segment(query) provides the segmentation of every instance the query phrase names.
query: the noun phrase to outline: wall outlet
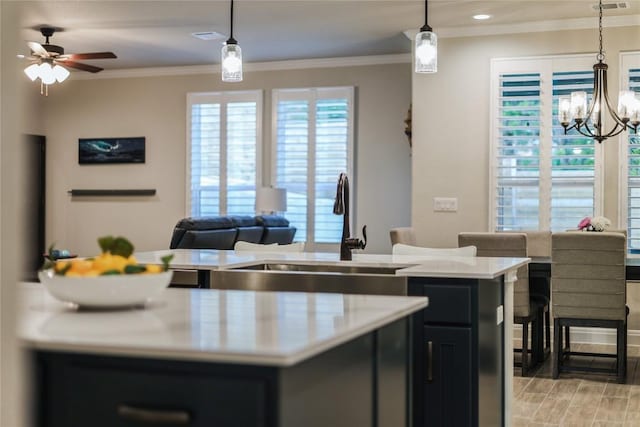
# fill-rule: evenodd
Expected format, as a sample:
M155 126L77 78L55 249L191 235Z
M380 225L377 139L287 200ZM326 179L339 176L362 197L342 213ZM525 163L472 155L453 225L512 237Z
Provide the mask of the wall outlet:
M458 202L457 198L434 197L433 201L434 211L439 212L456 212L458 207Z

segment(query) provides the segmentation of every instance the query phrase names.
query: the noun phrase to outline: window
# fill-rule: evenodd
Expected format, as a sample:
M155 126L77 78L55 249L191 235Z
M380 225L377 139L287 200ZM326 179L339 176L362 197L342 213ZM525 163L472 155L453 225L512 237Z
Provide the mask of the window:
M500 231L542 229L557 231L574 228L583 217L593 215L600 210L600 175L598 166L601 162L602 150L593 139L584 137L572 129L567 136L557 119L558 97L579 90L585 90L590 96L593 88L592 56L560 57L528 59L504 59L492 61L492 119L491 136L492 154L491 177L491 229Z
M276 187L287 189L287 218L297 229L295 240L308 242L307 248L313 248L312 244L337 243L341 240L342 217L332 214L338 177L341 172L346 172L350 178L351 190L351 209L353 213L354 188L353 169L353 87L336 88L284 89L273 91L273 109L274 120L272 181Z
M640 135L626 131L620 134L621 154L621 176L620 180L621 186L621 205L620 210L621 224L626 224L628 235L627 241L629 250L633 252L640 252ZM621 68L622 72L621 88L628 89L640 94L640 52L634 53L621 53Z
M255 215L255 192L257 181L260 177L262 97L261 91L244 91L240 92L198 93L188 94L188 189L187 211L191 216L240 215Z

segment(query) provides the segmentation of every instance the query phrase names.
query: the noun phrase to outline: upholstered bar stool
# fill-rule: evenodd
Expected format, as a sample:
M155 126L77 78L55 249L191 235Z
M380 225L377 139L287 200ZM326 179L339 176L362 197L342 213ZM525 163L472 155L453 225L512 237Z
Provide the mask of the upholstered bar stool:
M527 376L531 367L540 360L536 350L535 344L539 339L538 335L540 331L539 322L541 321L538 316L539 311L534 301L530 300L529 289L528 266L526 265L517 270L517 276L514 286L513 306L514 324L522 325L522 347L513 350L522 354L521 361L514 364L522 368L522 376ZM477 247L477 256L484 257L527 257L527 236L522 233L493 233L485 232L477 233L465 232L458 235L458 243L459 247L472 246ZM531 348L529 344L529 324L531 328ZM530 353L532 357L531 364L529 358Z
M600 232L563 232L552 234L552 257L551 278L554 331L553 379L558 378L560 373L572 371L615 373L618 383L624 383L626 376L627 342L627 320L625 266L625 237L622 233ZM570 344L570 326L616 328L617 340L616 354L608 354L571 351ZM616 357L616 369L611 369L588 366L569 365L567 361L571 355L580 355L592 357Z
M390 239L392 245L399 243L414 246L416 246L416 238L414 229L411 227L398 227L390 229Z

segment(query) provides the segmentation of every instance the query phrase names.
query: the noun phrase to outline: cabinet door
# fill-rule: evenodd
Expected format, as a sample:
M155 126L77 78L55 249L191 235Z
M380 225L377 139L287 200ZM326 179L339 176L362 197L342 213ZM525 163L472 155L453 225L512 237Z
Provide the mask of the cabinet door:
M472 340L471 328L465 327L431 326L424 326L424 369L423 373L424 391L423 401L424 415L424 425L432 427L443 426L472 426L472 420L476 419L472 415L473 408L472 401Z

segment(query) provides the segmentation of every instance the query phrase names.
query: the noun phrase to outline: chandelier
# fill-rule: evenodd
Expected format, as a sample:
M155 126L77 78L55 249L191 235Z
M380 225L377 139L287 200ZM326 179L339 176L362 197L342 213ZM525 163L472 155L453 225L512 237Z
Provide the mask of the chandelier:
M602 19L603 13L602 0L599 0L599 52L597 56L598 62L593 66L594 76L593 99L587 108L587 93L583 91L572 92L570 96L559 96L558 119L564 129L565 135L569 130L574 129L582 135L593 138L600 143L606 139L615 136L628 129L636 133L640 122L640 99L633 91L627 90L620 91L618 101L617 112L612 108L607 89L607 72L608 66L604 61L602 30ZM605 112L613 121L613 126L607 133L604 129Z

